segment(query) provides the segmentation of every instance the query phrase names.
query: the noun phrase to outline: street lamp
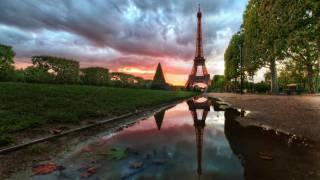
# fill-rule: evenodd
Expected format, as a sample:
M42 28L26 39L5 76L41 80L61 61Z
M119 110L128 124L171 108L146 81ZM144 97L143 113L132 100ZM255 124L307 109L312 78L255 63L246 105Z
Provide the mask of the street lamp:
M240 94L243 94L243 79L244 81L243 74L243 60L242 56L243 42L241 35L240 36L239 46L240 56Z

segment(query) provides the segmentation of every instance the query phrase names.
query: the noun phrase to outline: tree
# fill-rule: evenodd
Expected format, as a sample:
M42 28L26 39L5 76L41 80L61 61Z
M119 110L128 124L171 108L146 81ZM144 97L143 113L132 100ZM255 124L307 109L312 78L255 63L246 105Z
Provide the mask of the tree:
M133 75L120 72L114 72L110 73L110 84L111 86L120 87L140 88L149 88L151 83L147 80L142 79L144 78L133 76Z
M14 62L13 57L14 59L15 54L11 46L7 46L7 45L0 44L0 81L5 81L9 80L11 75L13 75L14 71L14 67L13 66Z
M243 20L244 18L244 22L242 26L243 34L243 60L244 68L245 70L252 79L258 69L265 65L263 58L260 56L262 49L263 48L259 47L260 41L260 34L259 34L261 31L258 22L257 1L249 1L247 8L244 13Z
M215 75L212 80L211 87L214 91L223 91L225 84L225 77L222 75Z
M237 33L233 35L229 44L224 55L225 67L224 75L225 75L226 80L231 81L229 80L235 79L236 82L236 80L240 75L240 54L239 47L241 36L239 31L238 33Z
M153 81L151 87L153 89L161 89L168 90L169 88L165 80L164 74L163 73L162 68L160 63L158 63L158 64L155 75L154 76Z
M305 88L306 87L306 83L304 75L304 70L299 61L293 61L290 59L286 59L283 63L283 64L279 71L279 75L278 79L279 81L279 85L280 89L286 89L288 84L297 84L301 87Z
M33 66L47 72L49 72L55 75L55 82L60 83L77 83L79 80L79 62L72 60L59 57L47 56L33 56L32 59Z
M51 74L47 71L46 70L31 66L28 66L24 71L24 77L26 82L37 83L53 83L55 78L54 74Z
M284 52L288 58L292 59L292 63L298 64L303 68L306 73L306 89L311 93L315 92L316 88L316 80L319 75L319 17L319 13L316 12L319 11L319 2L314 1L310 0L301 0L292 2L288 5L287 12L289 15L287 23L286 21L286 26L290 31L287 41L286 47Z
M283 60L283 54L282 54L288 33L288 29L285 23L289 15L284 16L286 12L288 2L285 0L266 0L259 2L258 11L258 20L261 32L260 35L260 47L264 51L260 51L262 58L270 68L271 76L271 93L278 93L277 68L277 61Z
M104 68L98 67L87 67L89 68L85 68L81 69L81 79L84 84L97 85L107 85L109 81L109 70Z
M254 73L256 69L265 66L270 67L271 77L271 91L276 93L278 89L277 74L277 63L281 63L286 59L290 58L295 64L300 64L304 69L307 75L306 80L307 88L309 92L313 92L315 88L315 84L316 80L319 76L319 68L320 64L319 53L320 47L319 43L320 19L319 17L320 1L314 0L298 0L294 1L284 0L250 0L248 5L244 14L244 23L243 27L244 31L244 60L246 69L249 75Z

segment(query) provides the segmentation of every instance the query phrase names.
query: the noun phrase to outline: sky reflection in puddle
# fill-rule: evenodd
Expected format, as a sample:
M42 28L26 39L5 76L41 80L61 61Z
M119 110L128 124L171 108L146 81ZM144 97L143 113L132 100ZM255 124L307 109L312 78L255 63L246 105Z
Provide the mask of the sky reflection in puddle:
M243 169L238 159L232 152L224 133L224 112L215 112L211 106L211 102L201 101L198 104L193 101L188 103L184 102L170 109L159 113L154 116L138 122L132 126L124 129L111 135L101 136L82 147L69 153L57 162L67 168L63 171L55 172L49 175L39 176L35 176L34 179L79 179L88 168L95 168L96 172L87 179L196 179L243 179ZM109 153L111 148L117 148L120 150L128 149L119 160L115 159L111 159Z

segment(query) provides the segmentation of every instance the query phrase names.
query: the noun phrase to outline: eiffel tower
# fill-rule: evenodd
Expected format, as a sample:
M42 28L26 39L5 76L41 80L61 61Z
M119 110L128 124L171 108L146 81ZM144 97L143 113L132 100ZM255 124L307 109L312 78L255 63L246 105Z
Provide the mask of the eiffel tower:
M207 85L208 87L210 84L210 73L209 75L205 64L205 59L203 55L202 35L202 26L201 22L202 14L200 8L200 4L199 7L197 14L197 18L198 20L197 24L196 43L196 49L193 67L191 73L185 86L186 89L191 89L195 84L199 83L203 83ZM202 67L202 75L197 75L197 70L199 66Z

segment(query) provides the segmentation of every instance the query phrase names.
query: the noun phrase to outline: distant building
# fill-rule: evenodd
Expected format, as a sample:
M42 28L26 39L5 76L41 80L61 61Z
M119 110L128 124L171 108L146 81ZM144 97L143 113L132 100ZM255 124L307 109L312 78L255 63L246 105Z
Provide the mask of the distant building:
M152 82L151 89L156 89L169 90L169 87L165 80L165 79L162 69L160 62L157 67L157 69Z

